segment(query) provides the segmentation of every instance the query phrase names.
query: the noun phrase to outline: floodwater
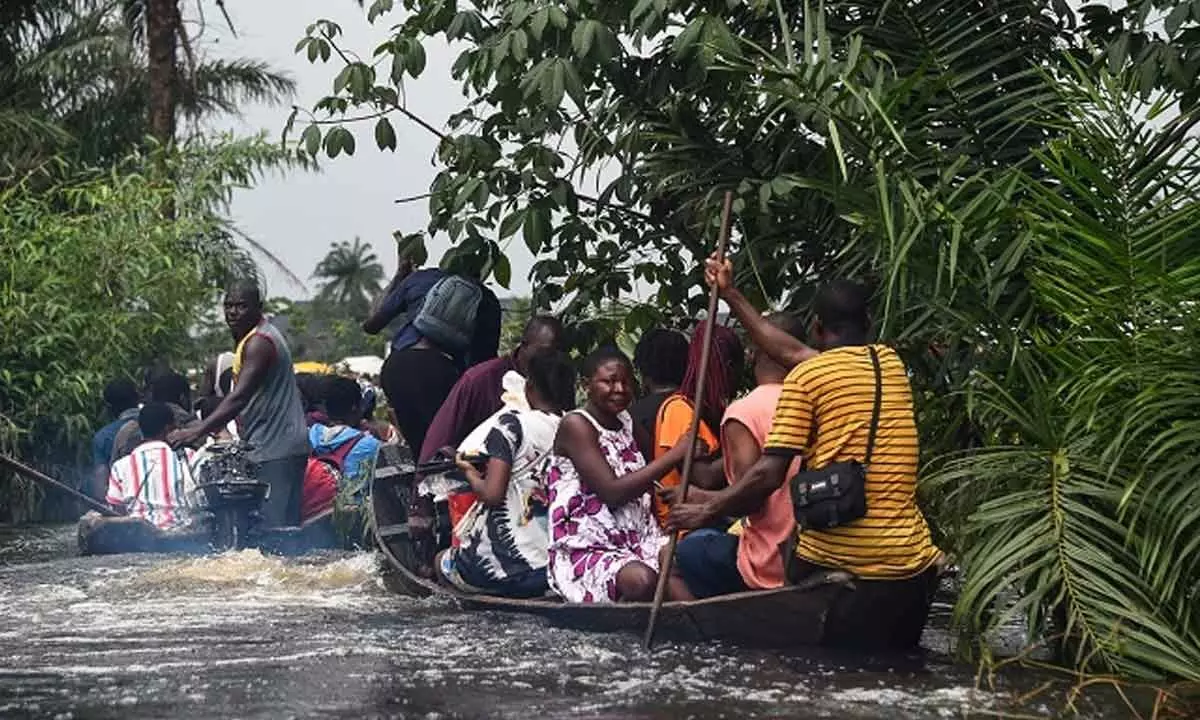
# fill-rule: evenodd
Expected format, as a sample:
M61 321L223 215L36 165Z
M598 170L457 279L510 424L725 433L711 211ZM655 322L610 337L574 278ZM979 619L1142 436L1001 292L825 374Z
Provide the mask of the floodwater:
M979 688L973 669L948 658L947 607L940 603L923 643L925 650L908 657L851 660L822 654L784 656L717 645L663 645L650 654L641 649L639 636L590 634L551 628L534 618L500 614L465 614L448 602L399 598L384 590L375 554L333 554L286 560L246 551L205 558L154 556L76 557L73 527L0 528L0 717L89 718L639 718L877 718L1054 717L1066 707L1067 690L1027 671L1006 674ZM1129 710L1102 694L1075 700L1081 718L1128 718Z

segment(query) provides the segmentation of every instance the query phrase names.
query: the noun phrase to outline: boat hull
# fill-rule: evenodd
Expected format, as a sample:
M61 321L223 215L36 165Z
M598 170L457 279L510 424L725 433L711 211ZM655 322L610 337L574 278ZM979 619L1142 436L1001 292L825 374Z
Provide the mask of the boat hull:
M373 540L373 534L367 525L370 514L365 507L341 507L335 512L332 508L297 527L263 528L257 514L266 496L266 485L242 479L235 482L211 482L200 486L204 506L202 517L196 528L179 531L162 531L145 520L129 517L106 517L92 511L79 520L77 531L78 548L82 555L101 555L130 553L177 552L204 554L233 549L255 548L272 553L296 555L315 550L332 549L352 550L367 547ZM411 467L407 449L388 445L382 447L376 460L375 472L394 476L397 467Z
M902 581L866 581L840 571L817 572L797 584L774 590L752 591L694 601L664 603L659 618L659 637L688 641L720 640L746 647L776 649L820 645L870 650L905 650L919 644L939 574L933 569L917 577ZM428 509L415 494L415 467L377 477L370 496L376 540L389 565L386 586L400 594L421 597L434 595L452 598L467 610L511 612L535 615L556 626L596 632L645 631L651 611L651 603L580 604L548 599L525 600L466 594L432 580Z

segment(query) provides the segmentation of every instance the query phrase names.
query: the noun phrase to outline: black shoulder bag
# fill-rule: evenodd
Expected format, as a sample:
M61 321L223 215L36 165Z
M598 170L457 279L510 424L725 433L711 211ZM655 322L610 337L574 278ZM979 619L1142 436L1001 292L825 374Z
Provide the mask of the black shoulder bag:
M867 511L866 490L866 475L871 462L880 414L882 397L882 375L878 354L873 346L868 346L875 376L875 394L866 455L862 463L856 460L837 462L816 470L802 470L790 479L794 514L799 530L824 530L848 524L865 516Z

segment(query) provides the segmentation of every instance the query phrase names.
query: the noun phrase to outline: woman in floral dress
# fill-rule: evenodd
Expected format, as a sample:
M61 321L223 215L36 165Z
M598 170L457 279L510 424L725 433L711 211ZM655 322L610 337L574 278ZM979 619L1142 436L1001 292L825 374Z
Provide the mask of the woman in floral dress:
M565 416L559 426L547 475L551 535L548 556L549 586L570 602L646 601L652 599L656 585L660 550L666 540L652 514L650 492L659 479L682 463L686 450L686 437L664 455L647 465L639 451L632 420L627 410L632 400L633 376L630 360L616 348L603 348L590 354L582 366L588 399L584 407ZM669 596L677 591L686 589L670 587Z

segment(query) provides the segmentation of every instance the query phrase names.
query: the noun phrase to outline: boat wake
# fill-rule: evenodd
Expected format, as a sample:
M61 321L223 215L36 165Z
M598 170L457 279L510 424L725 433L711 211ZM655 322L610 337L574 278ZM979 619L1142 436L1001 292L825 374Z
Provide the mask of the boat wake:
M314 556L293 560L263 554L260 550L249 549L205 557L183 559L159 564L131 579L133 587L149 589L168 588L173 592L203 592L207 590L223 593L249 589L309 593L313 591L342 590L373 593L379 586L379 561L376 555L368 553L344 554L340 557Z

